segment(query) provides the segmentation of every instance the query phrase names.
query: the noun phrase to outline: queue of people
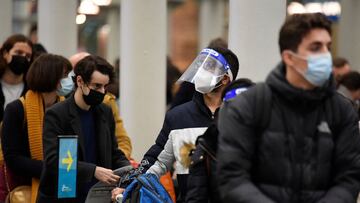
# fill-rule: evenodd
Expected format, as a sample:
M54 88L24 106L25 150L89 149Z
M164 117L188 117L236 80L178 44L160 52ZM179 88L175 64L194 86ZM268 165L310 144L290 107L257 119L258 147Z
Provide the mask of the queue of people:
M192 85L192 100L172 106L166 114L162 128L154 143L145 154L137 170L132 170L130 176L134 177L144 174L152 174L157 178L172 170L176 175L177 187L176 202L231 202L252 203L256 202L301 203L310 202L333 203L345 203L356 202L360 189L360 135L359 126L360 74L352 69L347 60L333 60L330 50L332 30L331 23L323 14L295 14L287 17L279 32L279 44L281 60L264 81L256 84L241 75L241 56L237 56L228 48L226 43L212 43L202 50L177 81ZM12 35L0 47L0 87L1 153L3 157L0 161L0 202L9 201L18 186L26 185L18 190L28 202L85 202L90 189L97 181L109 185L116 185L124 178L114 173L115 169L130 165L132 148L132 143L124 128L116 102L116 96L107 92L107 86L113 82L114 67L103 58L83 52L68 58L44 52L33 57L33 43L24 35ZM78 135L78 148L75 197L62 199L58 197L59 135L66 136ZM113 199L123 192L126 186L121 185L109 194Z

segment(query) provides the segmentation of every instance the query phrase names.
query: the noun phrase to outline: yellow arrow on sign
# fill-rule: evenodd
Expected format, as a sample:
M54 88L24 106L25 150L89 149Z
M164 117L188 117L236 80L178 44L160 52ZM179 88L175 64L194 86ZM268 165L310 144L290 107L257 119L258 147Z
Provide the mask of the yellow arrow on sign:
M62 160L62 164L68 164L67 168L67 172L69 172L70 169L73 162L73 160L69 149L67 152L68 157L67 158L63 158Z

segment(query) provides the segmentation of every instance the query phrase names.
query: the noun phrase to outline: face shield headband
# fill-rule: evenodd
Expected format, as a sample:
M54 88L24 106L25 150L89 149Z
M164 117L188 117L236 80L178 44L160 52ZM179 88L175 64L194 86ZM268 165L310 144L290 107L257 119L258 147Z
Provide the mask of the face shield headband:
M233 80L233 76L228 63L224 57L223 55L212 49L210 49L206 48L201 51L199 55L207 55L207 57L211 57L217 60L222 66L225 75L226 72L230 78L230 82L231 81Z
M215 50L206 48L207 49L203 49L200 53L179 79L178 82L181 82L186 81L194 84L194 80L198 77L204 74L211 75L212 79L211 84L215 84L219 82L226 73L229 77L231 82L233 80L233 76L229 65L225 58L221 54L216 51Z

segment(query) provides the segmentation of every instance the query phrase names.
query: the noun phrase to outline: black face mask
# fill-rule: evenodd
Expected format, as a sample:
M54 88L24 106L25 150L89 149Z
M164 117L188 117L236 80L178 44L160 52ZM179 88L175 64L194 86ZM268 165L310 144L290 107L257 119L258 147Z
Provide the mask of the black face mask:
M86 104L91 106L95 106L100 104L102 103L104 99L105 93L103 93L90 89L90 91L88 95L84 95L83 93L83 98Z
M28 69L30 65L30 64L26 57L21 56L17 55L13 55L12 58L11 62L8 65L10 69L14 74L19 75L20 75L26 72Z

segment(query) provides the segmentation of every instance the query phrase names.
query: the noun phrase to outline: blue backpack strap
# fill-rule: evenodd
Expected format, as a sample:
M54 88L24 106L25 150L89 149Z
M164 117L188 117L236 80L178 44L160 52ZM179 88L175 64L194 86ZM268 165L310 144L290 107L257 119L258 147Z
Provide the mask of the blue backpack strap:
M135 191L135 189L138 184L138 180L136 179L134 179L126 188L123 194L123 200L131 199L131 194L134 189Z

